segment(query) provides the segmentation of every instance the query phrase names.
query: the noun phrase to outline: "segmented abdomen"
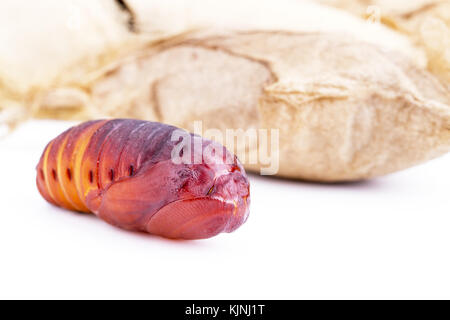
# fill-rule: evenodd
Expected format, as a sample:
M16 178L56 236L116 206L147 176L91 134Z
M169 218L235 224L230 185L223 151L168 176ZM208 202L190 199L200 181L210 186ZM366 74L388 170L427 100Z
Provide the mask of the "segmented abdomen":
M144 231L172 238L206 238L223 231L228 232L233 231L246 220L248 213L249 199L249 186L244 170L235 157L233 163L228 164L218 159L212 163L199 163L175 164L171 158L172 151L176 144L171 138L173 133L177 128L159 123L125 119L91 121L69 129L48 144L38 164L37 186L43 197L53 204L72 210L94 213L111 224L127 229ZM212 143L208 140L202 140L202 150Z

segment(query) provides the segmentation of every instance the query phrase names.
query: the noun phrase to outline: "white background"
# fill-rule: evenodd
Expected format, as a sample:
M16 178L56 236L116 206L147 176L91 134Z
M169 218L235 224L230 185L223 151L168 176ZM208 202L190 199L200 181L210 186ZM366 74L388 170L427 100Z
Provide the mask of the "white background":
M326 185L284 180L250 175L252 203L250 217L246 224L232 234L223 234L209 240L191 241L176 241L116 229L91 215L83 215L52 207L41 198L35 186L35 167L46 143L69 126L69 122L33 121L25 124L0 142L0 190L1 208L0 237L0 298L116 298L219 299L386 298L450 298L450 186L449 155L417 167L372 181L350 184Z

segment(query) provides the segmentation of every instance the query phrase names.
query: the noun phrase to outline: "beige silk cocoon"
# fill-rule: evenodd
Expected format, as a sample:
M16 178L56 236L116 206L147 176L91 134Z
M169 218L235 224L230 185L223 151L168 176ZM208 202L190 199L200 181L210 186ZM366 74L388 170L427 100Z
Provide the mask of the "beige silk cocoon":
M441 72L432 71L429 52L414 43L409 36L378 24L369 23L347 12L307 1L238 1L176 0L172 2L127 0L128 12L111 1L45 1L53 13L46 22L54 32L51 37L39 29L24 22L23 28L34 30L33 34L22 33L20 40L11 28L2 34L17 39L16 51L26 44L29 48L18 56L5 48L0 51L0 115L17 114L67 119L88 119L102 117L130 117L164 122L192 130L194 121L202 119L203 129L240 129L243 136L248 129L279 129L279 176L327 182L367 179L410 167L450 151L450 94ZM246 147L234 149L248 170L258 170L266 164L246 162L258 152L259 142L251 137ZM83 23L58 17L66 10L62 3L70 4L82 13ZM44 13L28 11L28 21L43 19ZM61 26L64 32L55 31L55 26Z

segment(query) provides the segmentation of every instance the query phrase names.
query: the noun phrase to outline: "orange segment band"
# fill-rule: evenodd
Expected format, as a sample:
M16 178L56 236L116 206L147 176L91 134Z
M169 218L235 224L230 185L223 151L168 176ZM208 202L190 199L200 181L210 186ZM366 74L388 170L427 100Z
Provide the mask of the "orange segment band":
M57 172L59 180L59 186L64 197L69 202L71 207L70 209L74 209L80 211L83 209L81 206L77 205L76 201L73 197L68 191L68 184L67 173L65 169L68 168L67 163L63 163L62 158L63 152L66 147L70 132L69 132L60 146L57 155L56 159L57 165Z
M101 126L105 124L107 120L104 120L94 124L86 129L81 135L78 139L73 154L72 162L73 164L74 178L75 184L79 199L81 199L83 206L87 209L86 198L87 194L85 195L83 191L84 189L83 187L90 178L86 176L82 176L81 168L82 164L83 156L92 136ZM90 210L85 210L89 212Z
M63 207L71 210L75 209L71 202L64 193L62 187L62 176L58 172L58 165L59 167L58 159L58 155L64 146L64 142L67 137L67 133L65 133L57 138L49 149L47 160L47 170L46 174L51 193L57 202Z
M56 199L56 198L52 192L50 185L50 179L48 171L48 156L51 148L54 142L53 140L47 147L44 154L43 161L43 168L42 168L44 175L45 178L44 178L46 190L51 199L56 203L60 204L59 203Z

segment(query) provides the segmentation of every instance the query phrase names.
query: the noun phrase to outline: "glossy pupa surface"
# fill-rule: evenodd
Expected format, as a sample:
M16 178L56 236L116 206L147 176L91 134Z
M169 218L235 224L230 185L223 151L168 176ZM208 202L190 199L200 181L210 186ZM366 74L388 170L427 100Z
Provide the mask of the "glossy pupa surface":
M41 194L48 202L67 209L85 212L91 212L111 224L129 230L142 231L169 238L186 239L200 239L212 237L222 232L232 232L245 222L248 216L250 203L249 184L245 171L237 158L224 148L209 140L184 132L192 140L189 144L195 152L182 163L173 160L174 150L182 154L186 148L179 149L180 140L173 139L175 130L178 134L181 129L160 123L126 119L114 119L85 122L66 131L49 143L45 149L37 167L37 185ZM200 161L193 161L200 153ZM220 150L216 154L210 150Z

